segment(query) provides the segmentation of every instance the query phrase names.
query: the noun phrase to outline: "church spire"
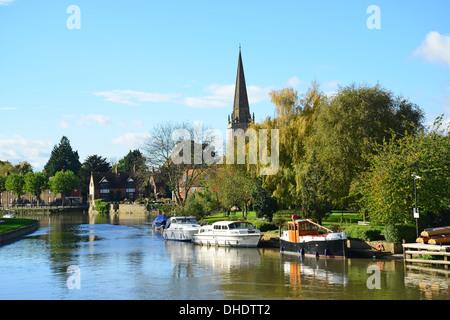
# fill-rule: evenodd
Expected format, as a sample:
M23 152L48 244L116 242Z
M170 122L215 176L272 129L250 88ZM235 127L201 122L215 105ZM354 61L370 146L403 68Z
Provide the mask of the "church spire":
M248 126L251 120L251 118L246 87L243 65L242 60L241 50L241 46L239 44L239 55L237 73L236 80L235 95L234 99L233 112L231 115L231 121L229 121L229 128L235 129L236 128L241 128L245 130Z

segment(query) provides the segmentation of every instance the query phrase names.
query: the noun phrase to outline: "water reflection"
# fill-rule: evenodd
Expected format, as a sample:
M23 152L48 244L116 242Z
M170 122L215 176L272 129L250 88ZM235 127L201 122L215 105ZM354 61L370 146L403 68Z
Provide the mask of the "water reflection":
M282 260L284 273L288 275L289 277L290 286L294 288L300 286L303 281L313 280L317 285L326 284L326 285L335 284L346 286L348 283L347 260L343 259L328 259L304 258L300 260L293 257L283 255Z
M24 239L0 248L0 299L223 299L449 299L449 282L448 273L427 273L422 270L405 270L402 261L385 260L304 258L280 254L279 250L266 248L234 248L197 246L191 243L164 241L160 231L152 229L148 223L157 216L117 215L91 215L81 212L77 214L51 215L37 215L33 217L40 220L40 229ZM67 288L67 268L72 265L79 266L81 273L81 290L71 290ZM368 288L369 267L376 267L380 272L380 290Z

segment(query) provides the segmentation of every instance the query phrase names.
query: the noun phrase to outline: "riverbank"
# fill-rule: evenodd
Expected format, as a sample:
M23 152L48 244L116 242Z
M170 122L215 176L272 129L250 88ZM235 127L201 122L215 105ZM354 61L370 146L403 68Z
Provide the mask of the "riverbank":
M27 219L4 218L0 220L0 246L11 243L15 241L20 239L25 236L36 231L39 227L39 223L37 220Z

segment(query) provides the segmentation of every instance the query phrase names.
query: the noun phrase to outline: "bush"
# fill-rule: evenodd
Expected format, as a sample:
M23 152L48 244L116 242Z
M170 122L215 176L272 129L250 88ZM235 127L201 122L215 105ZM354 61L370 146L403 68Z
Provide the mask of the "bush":
M251 221L251 223L253 223L255 225L256 229L260 230L261 232L265 232L267 231L276 229L274 225L266 221L258 220L256 221Z
M389 225L385 227L384 232L384 236L386 241L391 242L401 243L403 239L407 242L415 242L416 236L416 230L415 226L407 225Z
M348 238L351 239L366 241L372 241L379 240L381 237L381 233L380 229L368 226L355 225L352 225L345 227L344 230L346 233Z
M102 199L98 199L96 200L95 201L95 210L97 211L101 214L109 214L110 204Z

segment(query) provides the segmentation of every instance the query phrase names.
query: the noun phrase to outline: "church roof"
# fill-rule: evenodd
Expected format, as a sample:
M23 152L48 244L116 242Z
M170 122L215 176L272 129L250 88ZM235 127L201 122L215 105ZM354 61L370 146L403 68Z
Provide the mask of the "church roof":
M231 123L244 123L248 124L250 122L251 118L249 105L245 79L243 65L242 61L241 48L239 48L239 55L237 73L236 80L235 95L234 99L233 112L231 116Z

